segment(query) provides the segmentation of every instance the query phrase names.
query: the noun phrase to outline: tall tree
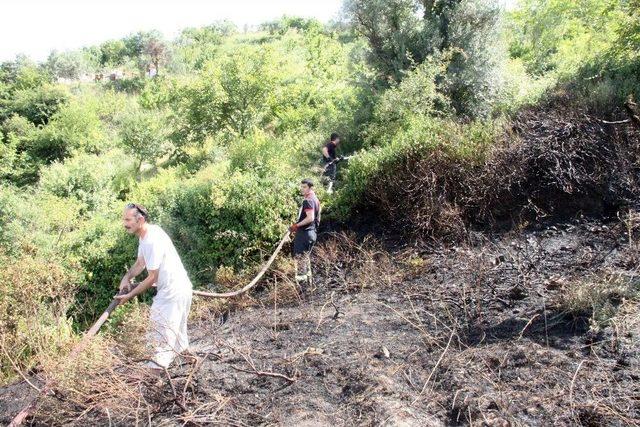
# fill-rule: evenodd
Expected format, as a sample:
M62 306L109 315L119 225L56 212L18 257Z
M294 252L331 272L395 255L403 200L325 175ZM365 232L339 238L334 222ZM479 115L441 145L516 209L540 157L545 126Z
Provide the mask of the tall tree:
M399 82L408 72L431 56L449 62L445 73L438 78L440 88L451 97L452 105L459 114L467 116L481 115L487 112L483 105L490 105L500 85L497 72L506 56L499 41L500 8L495 0L346 0L345 9L353 26L368 42L370 49L370 62L379 73L382 80L390 84Z

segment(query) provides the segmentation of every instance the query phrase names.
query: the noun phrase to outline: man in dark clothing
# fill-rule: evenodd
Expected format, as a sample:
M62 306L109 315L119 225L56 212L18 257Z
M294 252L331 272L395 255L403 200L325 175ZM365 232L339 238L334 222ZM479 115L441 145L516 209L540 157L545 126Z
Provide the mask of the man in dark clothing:
M309 286L312 282L310 259L310 252L316 241L317 235L317 230L319 226L321 213L320 203L313 190L313 182L308 179L301 180L300 189L304 198L297 221L289 229L291 233L296 233L293 242L293 253L296 265L296 282L300 285L307 280Z
M324 171L324 175L328 178L329 184L328 188L328 192L331 193L332 191L333 184L336 178L337 166L336 166L339 159L336 153L336 149L340 141L340 136L336 133L332 133L330 137L330 141L326 143L323 147L322 152L323 156L323 160L325 164Z

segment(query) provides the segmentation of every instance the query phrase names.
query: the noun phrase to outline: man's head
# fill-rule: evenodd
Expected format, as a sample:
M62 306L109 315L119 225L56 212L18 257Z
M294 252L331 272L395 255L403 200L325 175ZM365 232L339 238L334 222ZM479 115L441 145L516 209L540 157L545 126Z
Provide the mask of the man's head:
M313 189L313 183L314 182L309 179L303 179L300 184L300 190L302 195L306 197Z
M330 137L330 141L335 145L338 145L340 141L340 138L338 134L336 133L332 133Z
M122 219L124 227L128 233L138 235L143 229L148 219L148 213L146 209L141 205L134 203L130 203L125 206Z

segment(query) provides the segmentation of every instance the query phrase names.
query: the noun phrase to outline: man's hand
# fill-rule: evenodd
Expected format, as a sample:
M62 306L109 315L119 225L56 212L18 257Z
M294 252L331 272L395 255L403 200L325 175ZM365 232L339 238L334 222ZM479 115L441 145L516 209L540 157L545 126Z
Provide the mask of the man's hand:
M132 296L131 293L128 293L124 294L116 295L114 298L118 300L120 305L124 304L132 298L133 298L133 294Z
M293 223L295 224L292 224L289 228L290 233L295 233L297 231L298 227L299 227L297 223Z
M119 291L120 294L128 293L131 289L131 285L127 275L125 275L120 282Z

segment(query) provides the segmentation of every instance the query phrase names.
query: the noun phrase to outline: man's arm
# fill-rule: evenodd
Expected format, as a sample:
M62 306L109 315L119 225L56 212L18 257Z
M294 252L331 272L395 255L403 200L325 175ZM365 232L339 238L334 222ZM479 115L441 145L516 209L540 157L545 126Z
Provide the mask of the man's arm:
M145 267L144 258L139 256L134 264L125 274L121 280L120 285L120 289L119 287L121 293L125 292L129 292L130 286L130 281L134 278L141 274Z
M306 212L306 218L301 221L297 223L298 227L302 227L312 223L314 221L315 217L314 210L312 209L308 209L304 211Z
M322 153L325 159L327 159L331 160L328 150L328 149L325 145L322 149Z
M139 284L134 289L127 293L123 295L118 295L114 297L119 300L120 304L124 304L129 300L145 291L150 288L153 284L157 282L158 277L159 273L159 269L154 270L148 270L148 276Z

